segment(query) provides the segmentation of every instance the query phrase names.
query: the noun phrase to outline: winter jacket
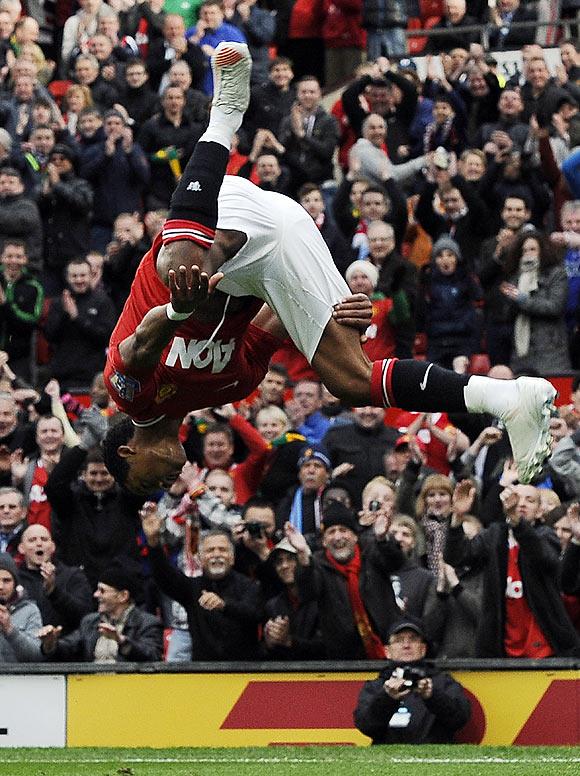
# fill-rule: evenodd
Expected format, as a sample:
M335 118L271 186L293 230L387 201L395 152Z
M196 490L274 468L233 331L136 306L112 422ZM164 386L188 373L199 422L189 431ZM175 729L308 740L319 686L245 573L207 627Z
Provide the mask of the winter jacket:
M323 0L324 19L322 29L322 34L326 48L336 49L343 48L364 48L366 44L366 35L361 25L362 17L361 11L364 4L363 0Z
M542 525L536 526L522 520L513 530L514 537L520 546L519 565L525 598L545 637L557 657L578 653L580 649L580 640L565 610L558 587L559 557L559 543L552 529ZM505 605L505 595L508 561L508 525L504 521L492 524L471 540L466 539L462 526L448 528L443 560L454 566L483 566L483 598L477 637L477 657L505 657L504 645L506 616Z
M182 605L187 613L189 630L192 638L192 660L212 661L252 660L258 658L258 627L264 615L262 594L258 583L232 570L224 578L217 580L202 576L189 578L170 564L160 547L149 548L149 555L155 581L164 593ZM224 600L226 605L223 609L210 611L201 607L198 602L203 590L215 593Z
M325 551L313 554L309 566L299 566L296 580L302 601L316 600L318 604L322 636L328 659L353 660L366 660L367 656L354 619L346 578L335 569L326 558ZM399 615L390 580L385 574L397 570L404 563L404 556L397 543L388 539L381 542L371 541L361 552L361 569L359 579L360 594L371 624L377 636L386 639L389 629Z
M28 597L36 602L41 614L43 625L51 624L55 626L62 626L65 634L77 628L82 618L93 611L94 603L91 589L85 574L80 568L70 567L56 561L56 577L55 588L51 593L47 594L44 587L44 581L39 569L30 569L24 564L19 571L19 578L21 583L26 590Z
M393 446L399 435L395 429L382 424L375 428L369 429L363 427L357 423L349 423L343 425L330 427L324 437L323 444L334 467L344 463L350 463L354 465L354 469L340 478L340 482L346 487L353 497L356 505L360 505L360 500L362 491L367 482L375 476L384 473L383 457Z
M42 658L40 647L40 640L37 635L42 625L40 612L36 604L22 595L17 597L14 602L7 605L13 629L8 635L0 628L0 663L8 663L39 662Z
M161 622L155 617L134 607L128 615L122 633L126 638L126 642L120 646L117 656L116 662L156 662L162 660L163 640L163 630ZM47 656L49 660L60 661L80 661L93 662L95 658L95 648L99 636L98 625L102 621L100 613L92 613L85 616L76 630L67 636L59 639L55 651Z
M429 342L436 346L442 345L452 348L459 348L458 353L472 353L478 332L478 322L475 304L482 300L482 290L476 277L468 272L463 262L459 261L455 272L450 275L445 275L439 271L433 260L423 282L423 292L418 319L419 328L425 331Z
M122 147L122 140L118 140L113 154L109 157L105 152L105 142L96 144L87 149L82 158L80 174L92 184L95 193L94 204L93 223L99 225L112 226L117 216L121 213L143 212L142 195L150 180L150 171L148 162L142 149L138 144L134 144L131 151L125 152Z
M37 204L31 199L21 195L11 196L0 196L0 251L8 237L25 240L29 263L33 266L40 267L42 256L42 223Z
M96 588L101 571L107 569L116 558L125 563L138 560L137 536L140 530L140 522L137 511L141 503L116 487L102 494L91 493L83 482L77 479L79 471L84 463L87 453L78 446L64 451L59 462L50 474L45 490L55 515L53 535L57 548L57 557L69 566L82 566L92 588Z
M51 364L52 375L66 386L89 385L95 374L104 368L105 360L105 349L115 324L115 312L112 302L104 292L96 289L83 294L73 294L78 310L78 317L73 320L64 311L60 297L53 299L44 327L44 332L54 351L54 355Z
M532 367L542 374L552 374L570 370L570 364L566 326L564 316L567 298L568 282L563 264L558 264L539 271L538 288L525 297L512 300L512 314L514 318L520 313L529 315L531 323L530 341L528 354L520 357L513 350L511 366L514 370L520 367ZM517 286L517 276L509 280Z
M62 269L70 259L85 255L89 240L90 221L94 198L93 189L89 183L72 172L61 176L60 180L46 191L40 186L35 195L43 222L44 232L44 259L47 267Z
M0 281L6 301L0 305L0 349L7 352L11 361L29 356L31 351L31 337L42 312L44 297L44 291L41 284L24 269L22 276L14 283L8 283L0 270Z
M332 158L338 144L339 132L337 121L321 107L317 107L311 129L303 138L298 138L292 130L291 120L290 116L286 116L281 122L278 139L286 149L284 161L292 172L294 187L296 188L306 182L322 183L327 180L333 178Z
M295 660L323 660L326 656L320 632L318 618L318 608L315 601L306 602L290 600L286 589L278 595L267 601L265 609L265 620L274 619L280 616L289 618L290 634L292 643L291 647L281 646L269 649L262 643L262 651L267 659L284 661Z
M433 684L433 693L430 699L424 700L414 691L400 701L392 699L384 690L383 686L385 681L390 678L395 668L404 665L389 660L377 679L365 682L360 694L354 714L354 721L357 728L372 739L372 744L441 744L453 742L453 734L467 723L471 715L470 704L460 684L449 675L438 670L425 661L417 661L411 665L425 669ZM409 715L407 725L390 724L394 713L406 717L406 711Z

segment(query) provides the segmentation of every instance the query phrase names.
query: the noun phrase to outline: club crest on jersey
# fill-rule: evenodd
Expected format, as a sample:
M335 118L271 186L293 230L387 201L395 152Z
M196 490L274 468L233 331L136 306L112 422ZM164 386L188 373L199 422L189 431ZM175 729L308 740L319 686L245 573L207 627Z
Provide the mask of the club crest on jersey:
M235 338L231 338L228 342L223 342L219 339L208 345L208 340L188 340L175 336L168 354L165 360L165 365L169 367L179 367L185 369L204 369L211 365L211 372L215 374L222 372L231 359L235 348Z
M134 378L115 371L110 379L110 383L121 399L128 401L132 401L137 393L141 390L140 382Z
M155 403L159 404L167 400L173 396L177 393L177 386L174 384L165 384L161 385L154 399Z

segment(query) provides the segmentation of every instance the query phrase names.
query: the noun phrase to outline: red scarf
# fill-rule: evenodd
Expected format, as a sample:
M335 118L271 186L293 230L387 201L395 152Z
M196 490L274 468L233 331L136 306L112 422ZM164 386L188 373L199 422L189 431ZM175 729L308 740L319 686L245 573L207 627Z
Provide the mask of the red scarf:
M361 556L360 549L357 543L355 547L354 557L346 564L340 563L326 550L326 557L329 562L340 574L346 578L351 608L357 629L363 643L366 654L369 659L385 659L385 653L384 646L381 640L374 632L367 613L360 595L359 584L359 579L361 567Z

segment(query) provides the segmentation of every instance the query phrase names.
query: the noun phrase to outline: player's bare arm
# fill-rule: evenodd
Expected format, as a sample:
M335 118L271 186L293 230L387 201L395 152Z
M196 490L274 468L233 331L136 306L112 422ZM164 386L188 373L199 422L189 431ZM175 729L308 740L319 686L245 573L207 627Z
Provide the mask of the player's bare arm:
M194 313L198 306L207 300L223 276L220 272L210 277L197 266L193 265L188 268L182 264L175 270L171 268L168 272L168 283L170 291L170 304L157 306L148 311L132 335L119 344L119 352L128 371L155 368L164 349L184 320Z

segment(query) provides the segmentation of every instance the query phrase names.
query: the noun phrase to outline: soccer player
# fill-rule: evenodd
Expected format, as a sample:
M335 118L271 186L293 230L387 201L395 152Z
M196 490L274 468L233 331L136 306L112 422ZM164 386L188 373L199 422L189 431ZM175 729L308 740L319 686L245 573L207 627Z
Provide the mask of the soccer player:
M112 398L133 419L112 427L104 443L107 466L119 483L142 496L173 483L186 459L177 434L183 415L194 409L243 399L259 382L284 329L318 372L328 389L347 406L393 406L420 411L488 412L503 420L510 437L521 481L530 481L549 453L549 422L555 391L548 381L536 378L501 381L477 376L463 377L423 361L388 359L371 363L361 350L359 334L353 325L360 321L355 304L340 304L350 294L311 218L297 203L279 194L263 191L244 179L225 175L232 138L240 126L249 98L250 57L245 44L221 43L212 58L215 86L209 126L197 145L172 198L168 221L140 265L128 300L111 339L105 376ZM260 310L259 298L270 306Z

